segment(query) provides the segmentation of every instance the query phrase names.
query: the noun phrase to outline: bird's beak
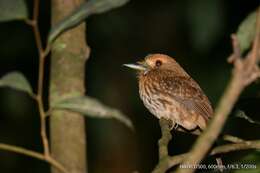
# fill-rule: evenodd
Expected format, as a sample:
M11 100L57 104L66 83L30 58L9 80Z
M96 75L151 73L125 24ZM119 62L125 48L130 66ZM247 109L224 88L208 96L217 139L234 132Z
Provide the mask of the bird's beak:
M141 61L142 62L138 62L135 64L124 64L122 65L136 70L142 71L146 71L148 68L147 64L145 62Z

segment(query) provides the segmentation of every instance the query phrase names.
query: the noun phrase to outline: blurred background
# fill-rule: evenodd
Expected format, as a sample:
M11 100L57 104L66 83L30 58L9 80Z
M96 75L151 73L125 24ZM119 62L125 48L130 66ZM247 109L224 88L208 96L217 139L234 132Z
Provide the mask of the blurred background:
M231 51L230 34L235 32L240 22L259 5L259 0L242 1L230 0L165 0L161 1L151 0L133 0L123 7L104 14L92 16L87 20L87 41L91 49L91 56L86 65L86 94L99 99L106 104L122 110L132 120L135 127L135 133L120 123L114 120L107 120L86 118L87 130L89 173L129 173L137 170L141 173L147 173L151 171L158 161L157 141L160 136L160 131L157 119L152 116L145 108L139 98L137 81L135 72L122 66L122 64L138 61L148 54L155 53L163 53L174 57L201 86L215 107L229 79L232 66L228 64L226 60ZM39 130L39 117L35 102L26 94L5 88L0 88L0 142L17 145L42 152ZM37 52L31 28L23 22L17 21L0 23L0 76L15 70L23 72L35 90L37 83L38 62ZM237 110L241 110L255 120L260 121L259 113L260 95L258 82L244 90L225 127L225 133L233 134L246 139L260 139L260 126L248 122L234 116ZM37 173L49 172L49 164L27 157L4 151L0 151L0 172L7 173ZM223 156L224 163L241 163L256 164L258 169L242 170L232 170L232 172L260 172L260 151L245 151L231 153ZM188 151L195 140L196 136L175 132L170 146L171 154L178 154ZM43 38L46 38L50 24L50 0L45 0L41 2L40 17L40 27ZM48 78L46 78L45 94L47 104L48 88ZM46 76L49 76L49 61L46 67ZM215 163L213 158L209 158L204 162ZM33 2L27 1L30 10Z

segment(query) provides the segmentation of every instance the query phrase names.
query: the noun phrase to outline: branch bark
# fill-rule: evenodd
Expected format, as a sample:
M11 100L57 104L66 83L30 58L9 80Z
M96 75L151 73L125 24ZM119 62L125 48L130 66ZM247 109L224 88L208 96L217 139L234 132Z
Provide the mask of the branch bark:
M244 88L260 77L260 71L258 65L260 57L260 7L257 11L256 24L256 29L255 38L253 42L252 48L244 59L243 56L242 58L239 43L235 34L232 35L233 54L228 58L229 62L235 64L232 73L232 77L228 86L223 95L215 112L215 114L208 127L201 135L196 142L192 148L190 152L171 157L168 154L167 146L171 138L168 133L164 130L167 129L166 124L160 121L160 125L162 130L162 137L159 142L159 163L151 173L161 173L165 172L172 167L178 164L182 163L188 169L183 169L179 167L176 172L179 173L189 173L194 172L196 167L209 151L211 147L216 140L221 131L228 116L239 97ZM209 154L212 155L229 152L237 150L250 149L260 149L260 141L246 141L242 139L228 135L224 135L223 139L230 142L232 142L235 144L230 144L217 147L213 149Z
M82 24L77 27L63 34L53 43L52 47L51 70L50 93L50 104L51 104L58 100L73 96L79 96L84 95L84 65L89 56L89 49L85 41L85 24ZM50 119L51 148L52 156L63 165L72 173L83 173L87 172L86 159L86 145L85 124L83 116L69 111L61 110L53 110ZM66 16L80 4L84 0L52 0L52 24L55 24ZM53 167L52 169L52 173L59 173L61 172Z
M214 155L227 153L241 150L256 149L260 149L260 140L244 141L243 139L243 142L228 144L223 145L215 147L209 154L210 156ZM161 160L154 170L153 169L152 173L163 173L167 171L169 169L179 164L185 165L186 164L182 163L185 159L191 157L191 154L193 154L189 152L187 153L186 153L174 156L168 156ZM189 170L188 168L186 169L182 168L182 170Z
M158 155L159 153L159 160L160 160L168 156L168 145L171 139L172 139L171 130L169 126L169 123L166 119L162 118L158 121L160 122L161 131L162 135L158 142L159 151Z
M222 97L211 122L206 130L202 134L191 149L189 157L186 157L183 162L183 165L197 165L203 158L207 153L220 133L228 116L237 100L238 100L240 94L246 86L250 84L259 77L260 74L258 66L259 56L259 44L260 20L259 22L260 16L260 9L258 9L256 21L256 32L252 50L247 54L246 58L242 58L239 49L239 45L236 39L235 35L233 35L233 46L234 52L232 60L233 60L234 67L231 80L223 96ZM192 168L188 169L183 169L179 168L176 173L190 173L195 171L193 166Z

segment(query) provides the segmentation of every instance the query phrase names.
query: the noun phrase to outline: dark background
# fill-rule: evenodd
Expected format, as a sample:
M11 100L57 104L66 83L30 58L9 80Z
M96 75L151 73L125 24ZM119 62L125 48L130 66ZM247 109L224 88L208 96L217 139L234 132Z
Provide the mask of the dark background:
M235 32L240 22L260 4L258 0L243 1L229 0L169 0L157 1L133 0L123 7L101 15L91 16L87 21L87 41L91 49L91 56L86 65L86 86L87 94L97 98L108 105L118 108L128 115L135 127L135 132L133 132L115 120L86 119L87 126L88 152L89 169L91 173L129 173L137 170L141 173L150 172L157 163L157 141L160 136L160 131L157 119L152 116L144 107L138 95L136 75L134 71L122 67L123 63L136 62L148 54L153 53L164 53L174 57L201 86L215 107L229 79L232 66L225 61L231 52L230 34ZM42 152L39 130L39 118L36 105L32 99L25 94L6 88L0 88L0 142L21 146ZM37 52L31 27L20 21L0 23L0 76L15 70L23 72L35 90L37 83L38 62ZM259 84L257 82L245 90L235 107L225 128L225 132L247 139L260 139L260 126L249 123L242 119L234 118L235 110L242 110L249 116L256 120L260 121L259 114ZM22 173L49 172L49 164L27 157L4 151L0 151L0 173L13 173L18 172ZM223 156L224 163L247 163L258 164L257 170L236 170L236 172L250 171L259 173L260 167L260 153L243 151L229 154ZM170 146L172 155L188 151L195 140L196 136L175 132ZM50 24L50 1L42 0L40 14L40 27L43 38L46 38ZM48 78L45 85L46 103L48 92ZM49 76L49 61L46 68L46 76ZM32 2L28 0L28 8L32 10ZM214 163L214 158L210 158L205 162Z

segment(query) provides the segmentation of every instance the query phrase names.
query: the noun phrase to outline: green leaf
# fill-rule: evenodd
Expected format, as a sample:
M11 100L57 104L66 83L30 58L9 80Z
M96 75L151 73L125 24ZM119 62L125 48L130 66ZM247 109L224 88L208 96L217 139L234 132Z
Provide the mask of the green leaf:
M24 75L19 72L12 72L3 76L0 80L0 87L8 87L25 92L31 95L32 93L33 95L32 89L29 83L25 77L24 76Z
M89 0L81 5L75 10L67 17L52 27L51 30L49 34L48 41L49 43L53 42L58 35L67 30L76 26L86 19L88 17L93 14L98 14L103 13L126 4L129 0Z
M240 24L236 34L238 39L241 51L241 53L242 53L248 49L252 43L255 35L256 29L256 11L254 11L245 18L241 24Z
M3 22L13 20L23 20L27 18L28 17L28 13L26 4L24 0L0 0L0 22Z
M130 128L133 129L133 126L131 120L126 117L128 116L125 115L120 111L114 108L109 107L105 105L99 101L97 99L86 96L82 96L80 97L76 97L70 98L57 102L53 104L52 108L57 109L66 109L77 112L90 117L99 118L113 118L118 120L123 123Z

